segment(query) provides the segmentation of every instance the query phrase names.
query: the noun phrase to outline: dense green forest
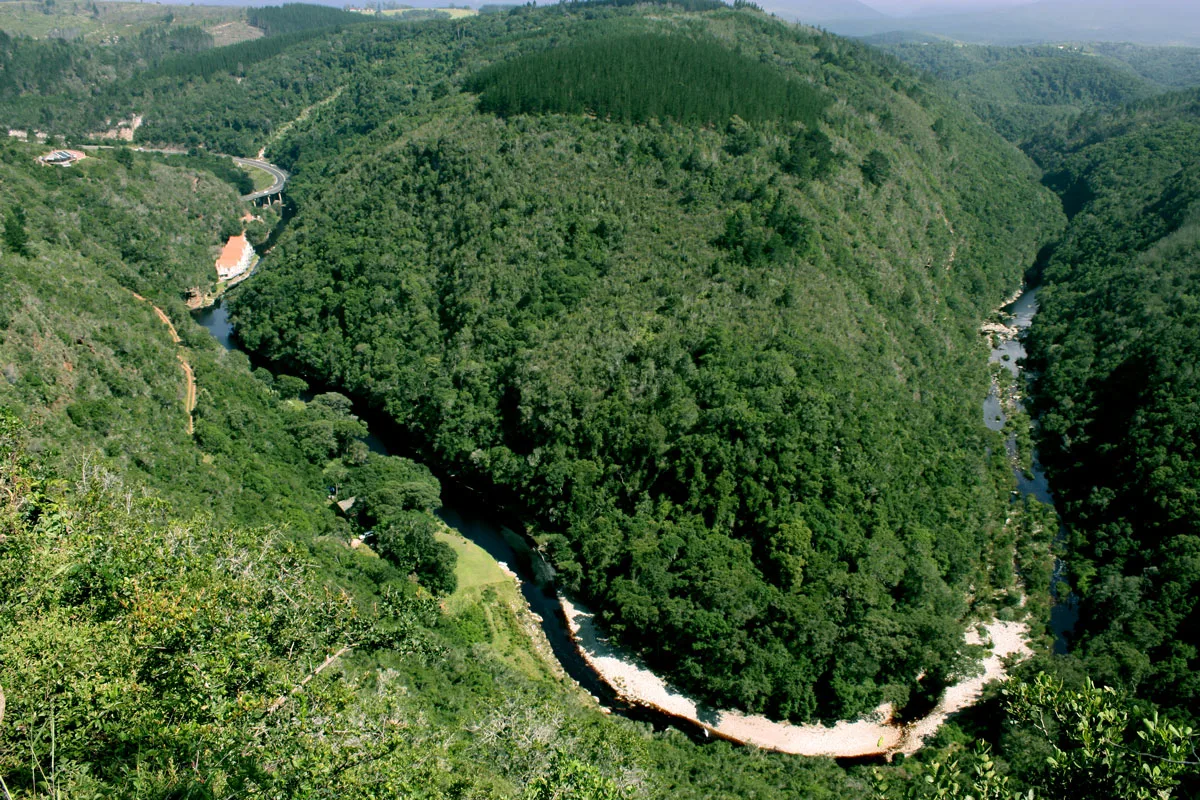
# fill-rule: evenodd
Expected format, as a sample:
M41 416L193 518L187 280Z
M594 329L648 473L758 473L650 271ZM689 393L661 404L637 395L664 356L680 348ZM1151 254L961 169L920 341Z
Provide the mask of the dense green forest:
M644 123L657 118L692 124L716 124L736 116L748 122L776 121L805 123L813 127L828 101L811 87L785 78L779 71L731 51L715 41L694 40L679 36L644 35L635 37L605 38L556 48L505 61L472 77L464 87L480 95L480 109L505 116L551 113L576 114L589 113L605 119ZM655 75L654 81L642 81L645 75Z
M40 146L0 141L0 777L6 796L562 797L1165 798L1195 795L1196 613L1196 235L1195 92L1162 93L1191 80L1186 55L1159 48L894 50L941 75L926 75L871 47L770 19L749 5L617 3L509 8L476 18L399 24L302 5L252 12L269 37L221 49L167 21L140 45L8 39L11 109L56 135L78 136L111 117L145 113L138 141L196 147L188 157L101 150L69 170L35 165ZM1039 653L909 760L851 766L690 739L603 711L562 673L511 579L481 550L439 523L441 488L433 470L518 518L557 571L558 586L597 607L608 630L682 687L718 703L796 719L851 718L888 699L915 716L968 667L962 630L978 618L1030 616ZM1011 464L978 412L990 378L977 328L1050 243L1041 258L1042 310L1029 337L1038 441L1067 531L1066 560L1083 615L1067 657L1051 656L1043 629L1054 514L1033 501L1010 502ZM261 149L291 172L288 217L260 271L229 298L242 340L270 369L219 347L182 305L189 287L211 288L215 247L241 227L239 172L204 150L251 154ZM363 404L395 420L387 457L367 446ZM196 376L191 433L182 363ZM722 80L697 93L712 64L730 65ZM183 340L176 345L150 304L165 310ZM329 496L357 498L350 513L338 513ZM35 72L68 76L60 93ZM679 87L634 78L650 69ZM268 208L255 240L280 219Z
M1196 549L1198 512L1195 410L1200 394L1191 372L1198 350L1194 310L1198 184L1194 140L1200 129L1200 102L1195 89L1163 93L1166 86L1200 82L1192 67L1196 51L1097 45L1084 52L1052 53L1053 48L961 48L907 45L897 51L952 79L977 107L998 108L1021 87L1004 76L1043 74L1048 58L1061 78L1052 91L1028 93L1029 125L1022 131L1006 129L1046 170L1045 182L1059 194L1071 221L1040 276L1042 308L1029 338L1030 365L1037 375L1033 396L1040 450L1070 536L1068 565L1083 613L1074 654L1100 680L1130 688L1167 708L1194 709L1198 698ZM1102 69L1114 77L1122 64L1144 84L1141 90L1096 94L1096 77Z
M1041 447L1071 531L1071 567L1075 588L1085 599L1081 654L1100 678L1128 686L1164 705L1195 709L1200 701L1200 593L1200 508L1197 504L1200 385L1194 371L1200 344L1196 300L1200 282L1199 164L1193 143L1200 130L1200 98L1194 90L1081 120L1073 129L1052 176L1076 216L1044 274L1043 310L1031 339L1031 360L1040 374L1035 399L1042 430Z
M706 747L602 714L593 701L555 672L530 643L530 622L511 581L496 566L486 582L457 588L450 538L427 509L439 504L439 485L427 470L405 459L367 452L363 427L340 394L306 395L303 380L251 366L244 354L223 351L189 316L180 299L198 262L208 271L219 231L239 214L233 189L205 172L137 153L128 167L116 153L95 155L67 171L36 166L37 147L0 141L0 294L0 593L0 690L6 705L0 724L0 777L11 796L136 797L259 791L276 796L319 796L336 776L339 796L514 797L535 786L593 788L592 797L661 797L764 796L786 787L797 796L839 797L866 790L830 762L787 759L721 745ZM165 326L133 289L168 311L199 384L193 437L186 434L182 373ZM378 531L381 557L348 545L364 528L334 513L326 498L330 486L363 497L363 521ZM103 205L135 205L146 215L102 225ZM146 262L124 256L122 232L147 235L137 250ZM351 647L301 690L297 686L332 654Z
M1070 662L1111 686L1121 686L1194 725L1200 686L1197 682L1200 565L1196 410L1200 394L1193 372L1200 346L1196 336L1198 166L1193 144L1200 129L1200 100L1195 89L1166 93L1166 88L1199 84L1194 50L1097 44L1086 48L1093 63L1061 72L1081 55L991 48L905 47L895 51L950 77L977 108L998 109L1014 89L998 80L993 61L1016 75L1037 73L1048 54L1063 77L1056 94L1067 104L1026 105L1028 126L1006 129L1046 170L1045 183L1059 194L1071 221L1038 275L1041 309L1028 339L1037 441L1068 536L1067 567L1083 615L1074 632ZM1091 92L1098 66L1111 71L1119 60L1138 73L1144 88L1104 99Z
M274 152L297 173L292 194L300 205L268 269L236 298L235 313L243 341L289 367L376 403L411 431L422 455L525 515L568 588L603 610L606 626L676 681L721 703L799 719L857 715L888 697L904 704L923 670L947 677L957 669L967 586L989 585L993 537L1004 523L1001 459L989 460L976 400L986 393L987 376L977 355L976 322L1016 283L1060 218L1028 161L894 60L843 40L779 24L751 11L662 14L596 7L513 13L472 22L477 42L455 57L461 67L436 80L433 92L395 97L394 81L361 79ZM553 37L565 63L586 65L592 41L688 55L698 46L764 65L738 79L813 86L811 91L843 99L809 122L726 116L718 126L673 120L670 110L645 124L582 113L493 114L486 83L491 77L552 68L560 62L516 54ZM702 120L739 110L723 93L696 95L688 118ZM626 85L625 108L653 108L660 94L652 82ZM451 26L429 26L421 36L441 37ZM549 79L523 81L532 94ZM366 130L361 108L379 119Z
M330 7L295 3L277 7L271 6L247 9L246 15L249 24L261 30L268 36L291 33L307 30L333 27L364 22L363 16Z
M86 134L103 130L116 120L139 114L147 116L149 127L139 133L139 141L188 147L202 146L214 151L250 156L258 150L252 146L282 122L295 118L305 106L328 97L336 88L320 79L322 75L343 75L357 59L371 54L345 52L343 27L369 23L374 27L392 27L382 20L321 7L292 4L277 8L246 11L252 24L260 24L268 36L218 48L210 31L188 23L188 17L151 23L134 36L96 42L71 43L58 38L36 38L0 31L0 123L12 128L35 130L83 138ZM307 56L296 61L297 45L310 41L314 46ZM255 70L255 65L270 58L274 63L270 70ZM230 91L245 79L249 91Z
M880 46L907 62L947 82L958 95L1005 137L1023 147L1045 147L1050 140L1060 147L1067 128L1085 111L1105 109L1160 94L1169 90L1200 84L1200 51L1190 48L1105 44L1076 44L1029 47L1001 47L904 39L879 41Z
M430 541L455 545L428 513L440 491L428 471L405 459L369 454L346 398L331 393L303 399L304 381L251 366L244 354L224 351L190 320L179 299L238 212L233 189L204 170L149 154L101 152L66 171L35 165L36 146L0 141L0 210L5 222L0 254L0 534L0 695L0 779L12 797L226 796L233 791L283 796L336 796L652 798L769 797L864 797L886 788L869 769L845 770L826 760L785 757L719 743L705 745L608 715L552 669L530 642L529 621L510 580L493 565L494 579L463 587L446 583L445 557L420 558ZM987 755L969 752L887 774L886 797L974 785ZM379 557L348 545L362 527L333 513L325 498L330 484L363 498L363 521L380 531ZM195 369L199 389L194 436L185 432L180 351ZM182 349L172 343L163 324L133 289L165 309L183 337ZM114 218L126 205L143 213Z

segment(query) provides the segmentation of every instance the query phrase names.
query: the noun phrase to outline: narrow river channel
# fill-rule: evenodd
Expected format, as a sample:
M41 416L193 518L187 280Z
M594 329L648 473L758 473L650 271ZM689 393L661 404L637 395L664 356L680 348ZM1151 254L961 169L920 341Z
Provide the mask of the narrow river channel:
M1013 376L1012 390L1018 394L1008 400L1012 403L1020 405L1028 390L1028 380L1021 362L1027 355L1022 339L1038 312L1038 288L1027 288L1012 302L1001 310L1007 317L1004 324L1014 333L1000 335L996 344L991 350L989 362L1002 364ZM1052 607L1050 624L1055 637L1054 649L1056 653L1065 654L1068 648L1068 636L1073 631L1079 615L1076 600L1071 594L1061 598L1060 589L1064 581L1065 565L1056 557L1050 590L1055 601ZM1013 469L1019 496L1030 496L1047 505L1054 506L1054 500L1047 478L1035 450L1032 454L1031 467L1027 474L1018 464ZM994 383L983 403L983 416L988 429L1002 431L1007 421L999 386ZM1007 439L1005 444L1009 457L1016 462L1017 446L1014 434ZM1062 541L1064 533L1060 529L1057 540Z
M518 575L521 592L532 610L541 620L541 627L556 658L568 675L602 704L629 718L651 723L658 730L680 723L669 716L623 702L585 661L575 644L565 622L556 592L537 576L546 568L533 562L541 557L522 542L520 536L495 521L495 514L469 489L442 475L437 475L442 484L443 505L437 515L452 529L487 552L496 561L505 563ZM257 364L257 356L241 349L224 304L219 300L215 305L193 312L193 318L210 332L225 349L242 351ZM354 413L368 425L370 432L365 441L372 452L386 455L395 452L386 442L396 425L378 412L355 403ZM703 730L684 726L685 731L697 739L705 739ZM311 393L302 399L311 400Z

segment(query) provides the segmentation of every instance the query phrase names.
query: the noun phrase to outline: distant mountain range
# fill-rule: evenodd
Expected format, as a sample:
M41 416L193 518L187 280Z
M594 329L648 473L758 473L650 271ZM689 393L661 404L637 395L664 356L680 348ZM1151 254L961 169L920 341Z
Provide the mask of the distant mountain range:
M969 42L996 44L1027 44L1058 41L1112 41L1162 45L1200 45L1200 4L1178 0L1044 0L1014 7L958 12L921 12L901 17L887 15L857 0L780 0L775 3L764 3L767 9L785 18L816 25L842 35L865 37L900 31L929 34Z
M861 23L889 26L897 21L893 18L858 0L770 0L758 3L767 10L785 19L824 26L824 22L833 21L850 24Z

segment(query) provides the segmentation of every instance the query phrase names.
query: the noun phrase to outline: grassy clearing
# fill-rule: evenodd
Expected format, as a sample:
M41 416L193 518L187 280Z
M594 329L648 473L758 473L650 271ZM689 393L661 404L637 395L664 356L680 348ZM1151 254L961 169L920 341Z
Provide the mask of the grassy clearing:
M456 571L458 579L458 590L446 601L450 610L460 607L465 599L467 604L477 599L482 592L482 587L499 584L513 584L513 579L502 571L497 562L482 548L466 539L457 533L447 529L437 534L438 539L450 545L458 556Z
M252 26L243 20L235 20L210 26L205 29L214 37L214 47L225 46L259 38L264 35L262 30Z
M249 174L253 182L255 192L267 189L274 184L274 178L270 173L265 170L255 167L239 164L239 167Z
M449 529L436 534L438 539L450 545L458 556L457 568L458 588L444 603L447 614L462 618L472 618L485 627L487 634L484 639L493 651L517 670L534 680L555 679L555 674L534 646L529 627L534 623L527 610L517 584L485 550Z
M382 11L382 15L401 17L408 15L419 13L434 12L452 19L458 19L478 15L477 9L463 8L410 8L408 9L391 9Z

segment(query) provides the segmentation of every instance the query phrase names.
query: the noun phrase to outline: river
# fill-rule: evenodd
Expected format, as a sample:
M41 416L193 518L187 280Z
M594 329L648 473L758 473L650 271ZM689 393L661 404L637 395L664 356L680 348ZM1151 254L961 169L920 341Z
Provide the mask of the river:
M506 563L518 575L521 592L531 609L541 620L540 626L555 656L569 677L604 705L629 718L650 723L657 729L680 725L669 716L622 701L588 664L575 645L562 613L557 593L545 582L546 565L535 563L542 557L524 543L520 536L496 521L498 514L471 490L446 475L437 475L442 484L443 506L437 514L449 527L484 550L497 561ZM223 302L219 299L214 305L193 312L194 320L207 329L225 349L242 351L258 365L262 360L241 348ZM386 440L402 441L403 437L394 422L378 412L355 402L354 413L368 425L367 445L372 452L388 455L398 448L389 448ZM684 726L686 732L698 741L707 738L701 728ZM311 400L315 391L302 394L302 400ZM317 391L334 390L329 387L318 387Z
M496 522L498 513L470 489L441 474L444 507L437 513L447 525L496 559L506 563L517 573L522 594L541 621L541 628L563 670L600 703L629 718L651 723L655 728L678 727L700 742L715 736L778 751L845 758L869 757L897 752L914 752L945 718L976 701L986 680L1003 677L1002 655L1029 653L1018 624L991 622L985 632L995 645L985 662L985 674L949 687L941 702L929 715L904 728L891 721L891 707L881 706L875 719L842 722L831 728L818 725L796 726L749 715L708 709L671 690L667 684L633 659L611 648L591 622L593 616L587 610L561 600L543 576L549 571L539 555L511 530ZM1037 313L1037 292L1033 288L1022 293L1006 308L1012 318L989 358L1004 365L1016 379L1021 377L1024 351L1020 338ZM373 452L389 454L385 439L405 440L395 423L377 412L356 403L355 412L372 430L366 442ZM240 349L224 303L195 312L194 317L227 349ZM1054 501L1035 453L1031 475L1015 470L1019 492L1049 504ZM1055 604L1051 622L1056 635L1055 649L1065 653L1066 637L1078 615L1070 601ZM985 425L998 432L1005 425L1004 407L996 385L982 403ZM652 684L648 697L628 690L631 683ZM1054 593L1061 578L1061 563L1057 563L1051 588ZM1015 440L1006 442L1010 455L1015 454ZM612 689L613 684L626 687L622 694Z
M1027 355L1022 340L1038 312L1038 288L1026 288L1015 300L1001 309L1005 316L1004 324L1010 331L998 335L989 357L989 362L1002 364L1015 379L1012 384L1013 397L1007 399L1013 404L1022 405L1028 382L1021 362ZM1061 559L1056 558L1049 591L1055 601L1052 607L1050 625L1055 637L1054 652L1064 655L1068 649L1068 638L1077 623L1079 615L1076 598L1068 593L1060 598L1060 589L1064 584L1065 566ZM1028 473L1016 464L1013 470L1019 496L1030 496L1047 505L1054 506L1054 498L1043 468L1034 449ZM994 383L983 403L984 422L990 430L1001 431L1007 420L998 384ZM1015 434L1004 442L1008 453L1015 465L1017 453ZM1056 541L1061 542L1065 534L1060 528Z

